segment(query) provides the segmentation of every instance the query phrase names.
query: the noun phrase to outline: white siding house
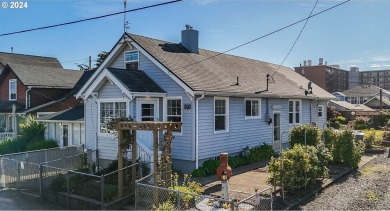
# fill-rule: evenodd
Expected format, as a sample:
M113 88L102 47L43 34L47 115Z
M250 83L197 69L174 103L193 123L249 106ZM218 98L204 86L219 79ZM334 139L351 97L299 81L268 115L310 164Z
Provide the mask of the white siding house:
M326 121L326 101L336 98L313 83L312 94L305 95L305 89L309 81L289 68L255 60L224 54L211 58L216 52L201 49L191 52L194 47L188 47L189 43L197 43L197 40L188 40L186 36L182 36L182 45L131 34L124 34L95 73L75 96L85 100L85 122L86 145L87 149L98 149L100 160L114 160L117 156L117 139L105 126L110 119L118 117L131 117L137 121L176 121L183 122L182 130L174 132L175 139L172 144L172 154L174 168L189 172L202 165L203 161L218 156L221 152L238 153L246 146L253 147L266 143L274 146L275 150L280 150L280 140L286 145L289 129L296 124L316 124L322 128ZM151 152L151 133L137 131L137 143Z

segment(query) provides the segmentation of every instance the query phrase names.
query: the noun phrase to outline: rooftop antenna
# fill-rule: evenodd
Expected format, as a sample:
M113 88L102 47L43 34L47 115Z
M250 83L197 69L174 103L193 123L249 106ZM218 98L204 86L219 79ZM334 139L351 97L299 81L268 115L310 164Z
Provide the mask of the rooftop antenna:
M129 23L126 19L126 12L127 4L127 0L123 0L124 6L124 33L127 33L127 31L130 27L129 28Z

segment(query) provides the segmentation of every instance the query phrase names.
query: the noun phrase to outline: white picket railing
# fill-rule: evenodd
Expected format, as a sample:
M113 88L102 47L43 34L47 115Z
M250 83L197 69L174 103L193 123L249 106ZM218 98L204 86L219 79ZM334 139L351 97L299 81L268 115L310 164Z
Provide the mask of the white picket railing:
M149 163L151 171L152 173L153 171L153 164L152 166L153 158L153 151L143 143L142 142L142 141L137 140L137 158L139 161L143 161ZM128 154L128 158L131 158L132 156L132 154L131 149Z
M0 141L4 141L8 138L12 139L16 138L17 134L13 132L0 132Z

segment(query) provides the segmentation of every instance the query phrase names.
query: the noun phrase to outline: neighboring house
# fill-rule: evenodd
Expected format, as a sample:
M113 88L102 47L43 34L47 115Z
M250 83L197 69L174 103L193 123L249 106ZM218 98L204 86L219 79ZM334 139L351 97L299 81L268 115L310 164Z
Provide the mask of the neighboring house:
M390 101L388 97L382 97L382 105L381 107L380 96L375 96L363 104L371 108L376 109L378 110L382 108L383 109L390 109Z
M218 157L221 152L238 153L246 146L253 147L264 143L272 145L278 151L282 142L287 143L289 129L295 125L314 123L322 127L326 122L326 105L328 101L336 98L316 85L312 85L313 94L304 95L309 81L289 68L265 62L211 51L198 48L198 31L188 28L182 31L182 40L181 44L167 42L132 34L124 34L110 52L108 56L89 80L75 96L85 100L85 118L86 148L91 149L98 149L100 161L109 161L117 158L117 137L107 129L107 124L112 118L123 117L132 117L137 121L166 121L183 122L183 127L174 133L175 138L172 144L172 156L175 168L187 172L199 167L207 159ZM151 151L152 147L151 143L152 131L137 131L137 143ZM273 75L267 84L267 74Z
M333 95L338 98L336 99L339 101L345 101L345 95L343 93L339 92L334 92Z
M352 104L348 102L344 101L336 101L332 100L328 102L328 106L336 107L335 108L335 110L339 112L345 117L349 120L355 119L356 116L372 116L380 114L376 110L369 107L363 104Z
M342 92L345 96L345 101L349 102L353 104L364 104L372 98L376 97L376 96L380 97L380 90L382 90L382 98L386 98L389 99L390 95L390 91L388 91L374 85L359 85L361 86L356 86L350 89L346 90Z
M59 146L65 146L85 144L84 114L84 105L80 105L70 109L39 117L36 120L43 123L46 127L45 132L45 140L55 140Z
M38 110L43 113L39 113L32 109L56 100L58 97L66 95L73 88L84 72L63 69L58 60L54 58L25 55L18 54L0 53L0 141L7 136L15 137L18 130L18 126L19 120L27 114L39 115L47 114L45 109ZM71 104L66 106L64 102L63 107L57 106L47 111L54 112L59 111L76 105ZM76 101L73 97L72 101Z
M76 99L74 96L92 75L93 75L94 71L93 70L89 71L84 71L82 76L76 84L73 89L66 93L65 95L58 97L58 99L34 108L27 110L29 112L35 112L39 115L36 121L44 123L45 127L45 139L50 140L55 140L59 146L65 146L74 145L85 144L84 109L84 103L82 99ZM62 108L63 110L55 113L52 111L57 111Z

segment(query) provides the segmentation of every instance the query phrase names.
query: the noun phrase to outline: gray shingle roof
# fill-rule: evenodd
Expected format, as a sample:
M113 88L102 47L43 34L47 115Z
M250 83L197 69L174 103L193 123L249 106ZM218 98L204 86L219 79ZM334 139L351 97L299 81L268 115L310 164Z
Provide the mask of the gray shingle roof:
M334 104L344 108L347 110L364 111L375 111L375 110L365 105L361 104L352 104L346 101L337 101L331 100L330 103L330 105Z
M38 66L61 68L62 68L62 66L58 60L57 59L57 58L29 55L19 54L12 53L0 52L0 63L5 64L3 65L10 64L20 64Z
M128 34L131 38L159 61L164 66L179 78L193 90L196 91L219 92L245 94L251 94L266 89L266 74L272 75L279 66L279 65L226 54L221 54L217 52L201 49L199 49L199 54L191 53L180 44L176 44L132 34ZM269 91L261 94L264 95L275 95L283 97L305 97L305 90L309 81L289 68L281 66L276 74L273 76L274 82L269 84ZM335 97L315 84L313 84L313 89L314 97L324 99L335 99ZM239 77L239 85L234 85L237 81L237 77Z
M165 91L155 82L147 75L142 71L136 70L132 71L120 69L111 68L107 69L119 80L120 80L123 85L129 89L129 91L134 92L146 92L161 93L165 93Z
M82 71L68 70L60 68L37 66L17 64L8 65L15 73L18 77L23 83L24 85L29 86L35 86L51 88L65 88L69 89L73 88L82 75L83 73Z
M379 93L381 88L374 85L364 86L360 86L360 85L344 91L342 93L347 97L371 97ZM385 94L390 95L390 92L384 89L382 89L383 94Z
M58 122L65 121L83 121L84 119L84 106L79 106L66 110L62 111L40 117L35 120L42 121L48 121L46 120L55 121L60 121Z

